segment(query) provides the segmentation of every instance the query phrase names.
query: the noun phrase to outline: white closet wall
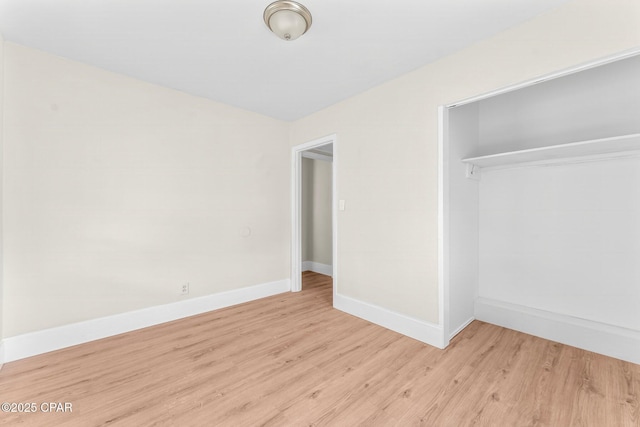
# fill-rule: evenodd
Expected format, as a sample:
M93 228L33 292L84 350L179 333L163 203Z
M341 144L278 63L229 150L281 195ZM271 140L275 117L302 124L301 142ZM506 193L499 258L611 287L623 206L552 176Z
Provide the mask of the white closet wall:
M590 69L482 100L478 102L479 114L478 154L487 154L604 138L627 134L640 133L640 55Z
M478 296L640 331L640 158L614 160L541 167L505 169L483 174L480 184L480 240L479 249L481 271Z
M449 119L449 144L444 148L449 150L448 157L453 160L447 165L449 192L449 213L446 226L449 231L448 248L444 249L452 256L448 257L449 263L448 316L445 333L446 340L452 338L474 319L474 302L477 295L479 274L478 265L478 239L479 235L478 224L478 181L465 178L466 165L458 160L469 157L477 152L479 135L478 120L478 105L474 103L456 109Z

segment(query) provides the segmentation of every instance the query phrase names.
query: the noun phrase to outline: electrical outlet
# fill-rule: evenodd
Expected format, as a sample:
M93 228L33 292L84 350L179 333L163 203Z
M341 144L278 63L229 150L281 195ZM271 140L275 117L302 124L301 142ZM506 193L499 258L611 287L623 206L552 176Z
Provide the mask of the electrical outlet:
M186 295L189 294L189 283L186 283L181 286L180 294L182 295Z

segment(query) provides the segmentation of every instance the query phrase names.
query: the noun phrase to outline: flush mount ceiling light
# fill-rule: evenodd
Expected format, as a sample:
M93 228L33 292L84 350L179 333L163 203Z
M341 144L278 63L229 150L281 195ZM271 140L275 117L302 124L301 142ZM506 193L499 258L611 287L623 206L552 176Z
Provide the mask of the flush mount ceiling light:
M306 7L294 1L279 0L270 4L265 10L263 16L265 23L270 30L279 37L284 40L291 41L296 39L306 32L310 27L312 23L312 19L311 14Z

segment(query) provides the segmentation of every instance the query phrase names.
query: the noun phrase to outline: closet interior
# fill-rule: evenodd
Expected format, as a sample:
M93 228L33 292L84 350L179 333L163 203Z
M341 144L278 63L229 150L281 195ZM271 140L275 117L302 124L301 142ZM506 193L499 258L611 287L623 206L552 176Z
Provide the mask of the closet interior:
M445 333L450 339L474 318L634 362L640 364L640 55L635 55L447 109L445 123L444 183L445 199L445 283L447 294Z

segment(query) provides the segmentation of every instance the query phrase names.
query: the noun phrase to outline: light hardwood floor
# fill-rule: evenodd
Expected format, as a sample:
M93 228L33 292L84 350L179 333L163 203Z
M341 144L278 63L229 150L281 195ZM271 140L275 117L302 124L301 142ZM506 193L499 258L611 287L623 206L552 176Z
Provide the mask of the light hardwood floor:
M70 402L72 413L0 413L0 424L35 426L139 426L162 425L189 426L294 426L323 425L346 426L595 426L640 426L640 365L631 364L477 321L458 335L444 352L331 308L331 278L306 272L302 292L284 294L6 364L0 373L0 401L5 402Z

